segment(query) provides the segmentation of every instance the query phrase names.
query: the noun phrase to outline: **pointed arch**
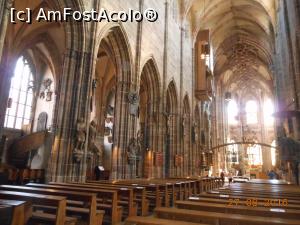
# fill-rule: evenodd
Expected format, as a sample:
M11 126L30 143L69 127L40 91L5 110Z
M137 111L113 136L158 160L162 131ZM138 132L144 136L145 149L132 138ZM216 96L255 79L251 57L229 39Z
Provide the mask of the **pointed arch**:
M138 176L150 177L154 174L154 170L152 160L149 156L149 150L156 152L158 151L162 151L162 149L158 147L159 137L157 134L159 133L159 110L160 84L159 75L155 60L153 57L150 57L143 66L141 71L140 80L140 85L139 94L140 98L139 105L139 112L138 125L139 129L138 134L143 138L141 142L141 149L142 147L141 155L142 159L137 166L138 173L137 171Z
M175 81L173 79L169 84L167 89L166 102L166 109L167 113L169 113L173 114L177 113L178 109L178 94Z
M165 127L164 143L165 161L165 177L181 175L180 170L181 165L175 165L174 160L178 157L180 153L177 147L178 145L178 118L179 120L178 113L178 98L176 86L174 79L169 84L167 90L166 95L165 116L166 114Z
M150 95L148 96L152 101L156 102L159 96L161 84L160 82L160 78L156 62L154 58L152 56L151 58L147 60L147 62L143 65L140 79L140 83L148 84L147 85L147 93Z
M121 82L126 82L130 83L132 80L132 56L131 49L127 35L122 25L117 23L113 23L105 26L101 31L98 36L98 40L96 43L96 47L94 55L94 58L97 59L101 43L104 39L108 43L110 48L111 48L111 52L114 56L114 62L116 66L116 75L118 73L117 80Z
M127 148L129 140L135 137L135 130L128 128L133 126L134 121L130 115L138 113L137 110L132 108L132 104L128 104L128 93L133 92L132 59L131 49L127 35L122 25L118 23L110 23L101 28L97 36L94 54L94 66L93 77L100 82L96 90L96 96L94 100L96 105L96 112L93 114L99 122L99 129L104 135L105 129L105 120L112 119L114 124L109 141L104 141L109 138L107 137L103 142L107 144L104 152L105 162L109 162L106 167L110 167L112 179L121 178L133 178L135 175L136 168L129 165L126 155ZM113 90L114 92L114 98L113 105L109 105L109 108L113 109L113 112L108 114L106 109L108 108L107 102L108 94Z

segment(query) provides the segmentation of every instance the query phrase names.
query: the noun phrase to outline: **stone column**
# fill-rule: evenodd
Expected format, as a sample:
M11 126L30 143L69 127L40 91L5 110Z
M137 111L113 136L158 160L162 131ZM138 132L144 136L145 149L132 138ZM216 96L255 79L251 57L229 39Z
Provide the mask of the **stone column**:
M4 0L0 1L0 61L1 63L3 47L6 34L6 31L9 19L9 15L12 2L10 1L12 0Z
M92 60L93 54L78 50L68 49L65 55L62 78L61 79L59 91L59 95L56 107L59 107L55 124L55 137L49 165L50 174L49 179L53 181L84 181L86 173L86 164L87 142L89 123L89 103L90 99L88 98L91 81L91 77ZM77 156L77 162L74 152L76 144L76 136L78 121L81 118L85 126L85 139L84 146L80 149L82 152L81 158Z
M7 103L8 95L9 95L10 79L12 73L13 75L14 68L10 68L13 64L11 59L9 60L9 56L7 55L4 61L3 58L3 49L9 17L9 10L11 6L11 0L2 0L0 3L0 108L2 109L0 113L0 137L4 122Z
M112 168L111 175L112 179L124 179L130 177L130 169L128 164L127 159L126 151L128 147L129 133L129 128L133 126L130 125L130 117L133 117L129 113L127 96L130 90L130 83L123 81L118 81L116 88L115 120L114 135L112 154Z

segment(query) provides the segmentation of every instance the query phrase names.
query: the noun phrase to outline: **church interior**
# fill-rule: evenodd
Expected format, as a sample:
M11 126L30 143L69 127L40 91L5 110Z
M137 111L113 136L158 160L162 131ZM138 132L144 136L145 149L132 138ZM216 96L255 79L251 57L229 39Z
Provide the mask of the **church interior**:
M300 0L53 0L0 0L0 225L99 225L103 224L122 225L202 225L300 225ZM81 12L93 10L124 11L131 9L142 12L152 9L157 13L157 20L127 21L43 21L12 21L12 9L26 13L29 8L33 16L39 15L39 10L63 12L66 7Z

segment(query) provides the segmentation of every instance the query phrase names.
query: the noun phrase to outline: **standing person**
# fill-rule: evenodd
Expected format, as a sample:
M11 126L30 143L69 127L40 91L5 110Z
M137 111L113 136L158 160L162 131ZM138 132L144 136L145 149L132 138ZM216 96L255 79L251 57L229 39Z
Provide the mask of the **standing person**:
M276 179L276 175L274 171L272 169L268 174L269 179L274 180L272 179Z
M228 182L229 180L229 186L231 184L233 180L231 171L229 174Z
M225 175L223 171L220 173L220 175L222 182L222 186L224 186L225 180Z

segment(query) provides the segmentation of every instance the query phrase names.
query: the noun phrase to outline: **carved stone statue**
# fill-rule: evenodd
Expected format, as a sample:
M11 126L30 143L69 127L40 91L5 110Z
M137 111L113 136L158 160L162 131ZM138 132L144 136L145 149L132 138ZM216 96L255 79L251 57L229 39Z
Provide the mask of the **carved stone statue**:
M89 133L88 146L88 150L91 152L96 152L96 147L95 142L97 134L97 125L95 121L93 121L95 120L91 121L89 128Z
M91 122L89 128L88 146L88 154L92 155L90 156L92 157L95 153L98 158L99 163L102 165L103 159L103 148L97 139L97 124L94 120L92 121Z
M166 115L167 127L167 134L170 134L171 132L171 123L172 125L171 116L170 115Z
M76 129L76 142L75 147L73 151L73 154L75 161L79 163L82 160L84 152L83 150L86 139L86 128L83 117L82 119L81 117L79 120L78 118Z
M136 152L138 157L140 157L142 153L142 150L146 147L145 144L145 139L144 134L140 129L137 134L137 152Z
M184 113L182 117L182 122L181 127L182 131L181 129L182 136L185 136L186 134L185 128L186 126L186 116Z
M76 148L81 150L82 149L83 149L86 139L86 126L83 118L79 118L81 119L78 119L76 130Z
M128 163L130 164L134 164L136 160L137 152L139 151L138 148L137 142L135 138L131 138L129 143L127 153Z
M84 153L84 151L76 148L73 150L73 154L74 160L78 163L80 163L83 157Z

